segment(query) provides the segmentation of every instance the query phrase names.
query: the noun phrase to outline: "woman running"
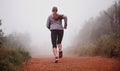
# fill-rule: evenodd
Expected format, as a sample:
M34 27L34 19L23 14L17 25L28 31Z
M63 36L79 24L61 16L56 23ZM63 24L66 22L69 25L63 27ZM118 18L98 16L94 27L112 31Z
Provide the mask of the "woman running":
M61 44L64 32L64 29L67 29L67 17L63 15L58 14L57 11L58 11L57 7L53 7L52 10L52 14L48 17L47 22L47 27L51 32L51 40L53 47L53 52L55 59L55 63L57 63L59 58L62 58L63 54L62 48L62 44ZM59 49L59 56L56 54L58 53L57 50L57 45ZM64 28L62 25L62 20L64 20Z

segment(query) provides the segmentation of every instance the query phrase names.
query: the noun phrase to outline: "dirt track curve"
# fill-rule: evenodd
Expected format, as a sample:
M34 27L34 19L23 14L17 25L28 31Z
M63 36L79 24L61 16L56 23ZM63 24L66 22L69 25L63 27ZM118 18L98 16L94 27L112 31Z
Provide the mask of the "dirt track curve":
M57 64L53 62L53 58L33 58L23 65L22 69L19 71L120 71L120 60L116 60L112 58L108 58L96 57L65 57L61 59L60 59L58 63Z

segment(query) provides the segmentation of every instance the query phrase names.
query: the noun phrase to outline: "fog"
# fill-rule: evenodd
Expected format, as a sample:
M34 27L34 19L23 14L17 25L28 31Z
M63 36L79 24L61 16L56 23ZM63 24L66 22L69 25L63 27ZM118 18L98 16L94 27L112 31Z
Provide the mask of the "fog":
M72 42L74 38L75 38L79 31L82 27L83 26L85 21L92 17L98 16L101 11L105 10L113 4L114 0L0 0L0 19L2 19L2 28L5 35L7 35L16 32L24 33L28 33L29 34L31 38L31 43L29 44L33 47L28 47L32 55L36 56L45 55L52 55L52 48L50 36L50 32L46 27L46 21L48 17L51 13L51 9L53 6L57 6L59 10L57 11L61 14L63 14L67 16L68 18L68 28L65 32L63 40L63 48L66 48L70 46L70 45L74 43Z

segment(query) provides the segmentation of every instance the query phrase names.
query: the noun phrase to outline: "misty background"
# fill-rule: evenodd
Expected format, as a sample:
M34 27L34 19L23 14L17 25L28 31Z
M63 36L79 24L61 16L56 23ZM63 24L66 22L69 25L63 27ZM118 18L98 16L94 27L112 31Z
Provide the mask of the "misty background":
M85 21L92 17L94 17L99 16L100 12L105 10L111 6L114 2L116 0L76 0L72 1L68 0L0 0L0 18L2 21L2 28L4 32L5 36L6 35L13 33L19 33L26 34L26 36L28 36L30 40L29 41L31 42L29 42L31 46L28 47L28 48L32 55L38 56L41 55L51 55L52 53L52 48L50 36L50 32L46 27L46 22L48 17L52 12L51 13L51 9L53 6L57 6L59 10L57 11L61 14L63 14L67 16L68 18L68 28L65 32L63 40L63 48L66 48L74 44L73 41L76 36L77 35L78 35L80 29L82 29L82 28L85 23ZM24 42L25 44L27 43L25 42Z

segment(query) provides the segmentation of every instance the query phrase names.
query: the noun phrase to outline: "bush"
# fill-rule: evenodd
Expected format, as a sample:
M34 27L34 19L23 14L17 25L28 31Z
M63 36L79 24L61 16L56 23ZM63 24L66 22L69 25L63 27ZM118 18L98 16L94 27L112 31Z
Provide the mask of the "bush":
M0 48L0 71L18 71L18 70L23 63L24 62L32 57L30 55L29 53L25 47L27 47L25 45L24 41L25 42L25 40L27 41L27 39L25 39L24 35L23 34L19 34L19 36L16 34L12 34L10 35L1 37L2 41L2 44ZM24 39L20 40L20 38L24 38ZM22 43L23 40L24 42ZM29 46L28 43L27 45Z
M0 53L1 51L0 58L0 70L3 71L18 71L18 70L20 66L21 64L22 66L22 63L26 60L30 59L30 56L28 52L22 51L18 49L10 50L12 49L6 48L0 48Z
M80 44L79 46L81 47L76 48L74 52L74 54L77 54L79 56L96 56L111 57L120 57L120 35L119 37L120 33L113 33L106 35L102 36L95 41L91 42L87 42L84 44Z

